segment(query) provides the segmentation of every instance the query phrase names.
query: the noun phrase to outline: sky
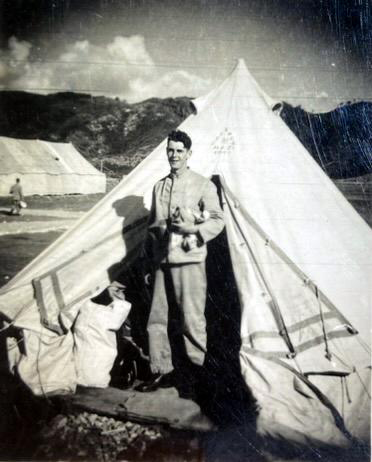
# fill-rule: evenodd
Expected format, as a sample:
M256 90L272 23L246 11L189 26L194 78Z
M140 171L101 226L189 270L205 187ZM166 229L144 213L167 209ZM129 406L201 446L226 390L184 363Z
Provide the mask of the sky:
M358 100L372 100L372 4L367 0L0 0L0 90L21 90L45 94L61 91L86 92L95 95L118 97L132 103L153 97L198 96L204 95L228 76L239 58L244 59L250 72L267 94L278 101L283 100L312 112L329 111L342 102Z

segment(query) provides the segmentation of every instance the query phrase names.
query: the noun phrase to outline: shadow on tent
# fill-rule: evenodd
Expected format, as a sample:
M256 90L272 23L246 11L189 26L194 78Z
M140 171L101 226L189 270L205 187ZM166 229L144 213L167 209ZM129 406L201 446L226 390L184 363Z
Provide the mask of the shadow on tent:
M206 265L208 290L206 308L207 331L208 335L207 352L204 368L208 386L199 393L198 403L202 411L206 415L217 425L243 424L253 426L256 417L255 402L240 373L239 352L241 344L240 335L240 310L229 252L226 232L224 230L218 237L208 243L208 254ZM149 270L144 266L144 261L137 259L128 266L127 259L114 265L109 270L110 278L118 280L126 286L125 297L132 305L130 316L118 336L119 354L113 369L111 386L122 386L122 363L129 358L129 362L137 359L141 363L137 373L141 379L145 379L149 374L148 362L142 361L133 349L133 344L126 342L125 338L130 328L130 335L135 344L139 346L144 354L148 355L148 345L146 327L151 301L152 287L144 284L144 275ZM113 204L117 214L130 222L131 214L144 217L146 210L141 197L131 196L118 201ZM123 222L123 238L125 242L131 236ZM212 179L220 192L220 184L217 176ZM123 374L130 374L127 368ZM177 346L182 350L182 345Z
M208 255L206 263L208 288L206 308L207 330L208 336L207 353L204 368L207 380L205 388L201 390L196 400L203 415L208 417L218 430L204 435L204 445L206 460L265 460L262 449L269 453L291 458L301 455L304 460L313 460L315 449L289 445L287 441L263 440L256 435L256 420L258 412L254 397L241 376L239 358L239 351L241 346L240 325L240 308L229 250L226 232L224 230L218 237L208 243ZM125 268L116 279L126 285L126 297L132 304L129 323L124 326L124 330L128 327L127 333L121 332L118 338L119 352L118 359L113 369L111 386L121 388L123 371L120 358L135 360L139 358L134 346L122 340L128 333L144 354L148 354L148 348L146 327L151 301L152 287L144 284L143 275L148 271L138 259L128 266L125 261L119 263L109 270L113 280L120 269ZM138 217L138 211L144 211L143 198L133 197L118 202L115 207L119 216L128 216L127 204L133 211ZM345 457L347 451L328 448L322 451L331 461ZM140 379L146 379L149 373L148 362L141 357L142 364L137 372ZM366 454L364 448L353 447L348 453L352 457L364 460ZM212 178L220 193L221 187L218 176ZM125 231L122 239L128 238ZM153 399L162 398L155 394Z

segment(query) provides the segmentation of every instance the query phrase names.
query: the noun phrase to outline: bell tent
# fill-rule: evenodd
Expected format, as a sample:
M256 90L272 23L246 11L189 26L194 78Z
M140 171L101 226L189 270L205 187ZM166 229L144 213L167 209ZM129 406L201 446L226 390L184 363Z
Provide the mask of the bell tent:
M19 176L22 180L25 195L52 195L104 193L106 190L106 177L88 162L74 147L71 143L60 143L37 140L24 140L5 137L0 137L0 195L5 196L9 194L10 188Z
M353 439L369 441L370 366L371 236L369 227L337 189L278 115L271 108L271 102L251 76L242 60L221 85L206 96L195 100L196 113L188 117L179 127L191 136L193 145L189 166L204 176L218 178L225 220L228 248L240 309L240 372L258 404L257 430L259 434L299 442L347 446ZM32 262L0 291L0 309L7 320L23 330L27 352L14 357L14 348L9 355L10 364L17 364L19 374L34 392L39 394L60 389L74 391L76 383L73 364L73 333L60 328L61 320L73 320L81 306L95 294L107 287L115 275L115 268L130 264L140 249L146 230L146 219L151 203L151 194L154 183L169 172L164 140L147 158L78 222Z

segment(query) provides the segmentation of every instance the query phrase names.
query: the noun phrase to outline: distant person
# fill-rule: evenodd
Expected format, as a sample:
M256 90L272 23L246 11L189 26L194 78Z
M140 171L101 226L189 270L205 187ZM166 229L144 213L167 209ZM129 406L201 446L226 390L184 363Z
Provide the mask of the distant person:
M207 283L205 265L207 252L206 243L217 236L224 229L223 215L216 187L210 180L189 169L187 163L191 153L191 140L187 134L181 131L174 131L169 134L166 151L171 171L167 176L156 183L153 193L153 199L148 226L148 251L155 274L154 290L151 309L147 326L149 338L150 360L152 375L150 380L137 386L137 391L148 392L172 386L189 389L191 395L200 386L207 344L205 310Z
M15 184L10 188L10 194L12 195L13 199L13 204L11 209L10 212L11 215L21 215L21 201L24 201L23 190L21 185L21 181L18 177Z

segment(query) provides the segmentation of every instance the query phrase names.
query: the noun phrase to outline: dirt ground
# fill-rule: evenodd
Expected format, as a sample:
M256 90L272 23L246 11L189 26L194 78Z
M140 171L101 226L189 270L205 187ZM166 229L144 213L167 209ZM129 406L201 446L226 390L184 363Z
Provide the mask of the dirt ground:
M92 208L105 194L99 194L54 196L26 196L27 208L22 210L22 216L10 216L11 202L11 197L0 197L0 287L4 285L15 275L76 222L86 212ZM118 184L118 179L107 179L107 193Z
M22 216L9 216L11 206L10 198L0 198L0 262L0 287L4 285L55 240L98 202L105 195L101 194L93 194L91 195L45 196L34 196L26 197L28 207L22 210Z
M319 460L325 462L367 461L369 458L364 449L355 453L322 456L318 453L288 453L286 457L274 454L269 444L264 442L253 444L241 428L228 428L221 432L207 435L177 432L164 428L135 424L86 413L79 413L63 410L54 402L43 402L33 397L18 384L8 387L6 381L13 380L7 377L0 387L0 406L7 417L0 419L0 460L64 460L68 461L83 460L101 461L120 460L124 461L201 462L242 462ZM5 284L43 250L76 222L81 216L101 199L103 195L82 196L40 196L27 198L28 207L20 217L9 216L10 202L8 198L0 198L0 287ZM365 184L350 182L337 182L337 185L368 223L372 226L371 183ZM9 388L13 396L9 398Z
M4 235L0 235L0 261L2 262L0 266L0 286L4 285L23 268L29 263L51 243L60 236L63 230L59 230L40 233L23 233Z

